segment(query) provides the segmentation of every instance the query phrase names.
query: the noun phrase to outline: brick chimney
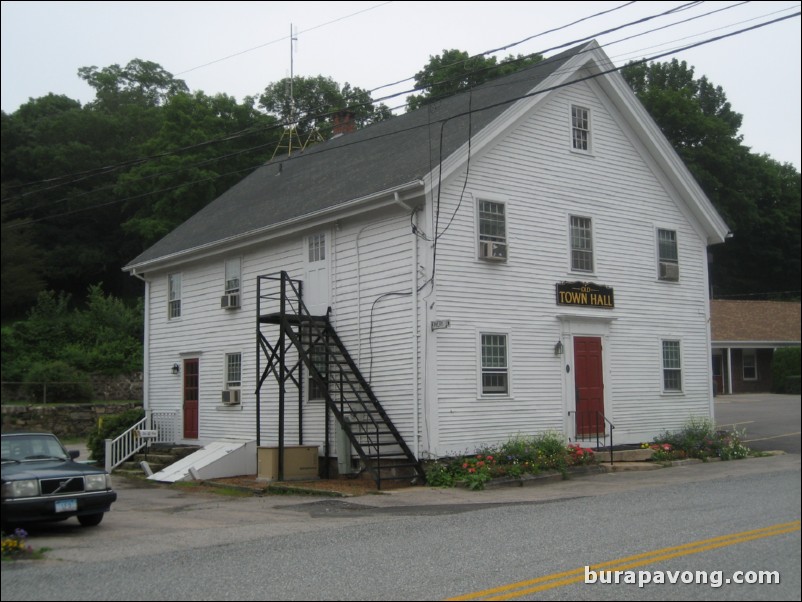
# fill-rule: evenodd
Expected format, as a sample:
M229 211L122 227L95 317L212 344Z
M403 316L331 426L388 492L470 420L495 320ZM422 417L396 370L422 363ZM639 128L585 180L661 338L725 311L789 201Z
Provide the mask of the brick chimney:
M334 137L354 132L356 131L357 127L355 119L355 113L347 110L343 110L333 114L333 127L332 132Z

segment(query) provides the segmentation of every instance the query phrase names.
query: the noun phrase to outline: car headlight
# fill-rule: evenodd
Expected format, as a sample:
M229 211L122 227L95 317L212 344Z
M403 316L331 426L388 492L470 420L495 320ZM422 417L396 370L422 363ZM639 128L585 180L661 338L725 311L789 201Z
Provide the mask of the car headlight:
M111 488L110 476L107 474L99 474L85 475L85 491L99 491L109 489Z
M39 485L37 479L25 480L9 481L2 484L2 498L5 499L31 497L35 497L39 495Z

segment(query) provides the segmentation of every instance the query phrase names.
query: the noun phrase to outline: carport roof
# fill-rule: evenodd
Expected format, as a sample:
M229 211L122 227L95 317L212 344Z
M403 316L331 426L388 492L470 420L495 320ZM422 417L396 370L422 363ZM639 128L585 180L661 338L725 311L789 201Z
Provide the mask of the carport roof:
M717 300L711 300L711 332L713 345L718 342L773 343L800 344L801 302Z

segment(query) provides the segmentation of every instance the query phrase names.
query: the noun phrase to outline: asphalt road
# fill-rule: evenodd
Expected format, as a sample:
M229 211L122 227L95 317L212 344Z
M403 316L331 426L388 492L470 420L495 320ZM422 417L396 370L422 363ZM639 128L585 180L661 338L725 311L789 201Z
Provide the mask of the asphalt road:
M73 520L31 530L30 545L49 548L43 561L4 562L1 583L3 600L177 600L440 599L461 596L465 599L638 600L650 598L680 600L800 600L800 396L735 396L716 399L716 424L746 427L750 447L785 450L787 455L690 465L650 471L600 474L534 487L475 492L421 487L350 499L282 496L236 498L116 478L119 499L98 528L84 529ZM584 584L583 567L596 564L621 571L649 571L648 576L720 577L720 584ZM725 584L738 572L771 571L781 578L780 584Z
M292 497L234 498L119 480L120 498L99 528L85 530L72 521L31 532L31 544L50 548L45 560L4 563L2 574L3 600L271 600L350 599L361 600L444 599L533 581L546 590L533 592L519 585L511 594L517 599L661 599L694 600L742 599L791 600L800 598L800 457L793 454L729 462L713 462L648 471L601 474L535 487L476 492L418 487L380 495L346 499ZM721 572L727 579L737 571L776 570L782 583L771 585L711 585L592 586L555 576L601 562L619 568L632 565L631 556L647 560L638 570ZM755 531L788 524L784 530ZM666 548L682 552L668 558ZM759 533L753 539L738 534Z
M750 395L737 395L717 396L715 402L715 416L717 425L744 429L746 433L745 442L750 448L761 451L780 450L788 453L799 454L802 446L802 421L800 415L801 399L799 395L752 394Z

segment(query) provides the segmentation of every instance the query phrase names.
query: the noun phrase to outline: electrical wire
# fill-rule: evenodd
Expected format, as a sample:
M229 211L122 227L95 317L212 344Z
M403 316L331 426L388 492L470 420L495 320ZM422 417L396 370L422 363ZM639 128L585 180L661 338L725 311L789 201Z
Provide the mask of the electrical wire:
M773 24L791 18L797 17L801 14L798 12L782 17L715 37L706 39L699 42L681 47L675 48L665 52L632 62L638 64L662 58L668 55L678 53L693 48L714 42ZM24 224L33 223L64 216L80 212L91 210L96 207L103 207L118 203L120 203L150 195L173 190L178 187L169 187L169 188L153 191L144 194L108 202L40 218L25 221L18 224L8 225L4 227L19 227ZM254 166L219 175L218 177L222 177L236 173L247 171L260 167L261 163ZM584 79L590 79L598 76L607 74L621 69L624 67L619 67L601 73L590 76ZM185 186L200 182L205 182L215 178L204 178L202 179L184 183L180 186ZM507 104L532 95L530 94L503 102L499 104ZM280 124L263 129L262 131L285 126ZM491 106L476 110L484 110L498 106L498 104ZM409 130L400 130L389 135L394 135ZM335 148L341 148L349 145L353 143L339 145ZM464 115L464 114L452 116L447 119L452 119ZM326 152L333 149L322 149L317 152ZM62 202L69 199L60 199L52 203ZM368 138L359 142L363 142L377 138ZM551 88L543 91L549 91L557 88ZM293 160L291 156L284 160ZM239 153L247 152L248 148Z
M199 148L209 144L231 141L240 137L297 125L297 121L285 120L279 123L263 127L249 128L218 138L190 145L169 151L126 161L113 166L106 166L92 170L84 171L30 183L8 186L10 190L21 187L34 185L40 183L48 183L73 177L79 178L61 185L66 185L76 183L98 173L104 175L123 168L134 166L141 163ZM690 2L681 6L618 26L614 28L601 31L577 40L542 50L536 53L529 55L523 59L562 48L603 35L610 32L634 25L685 9L699 3L695 2ZM507 49L550 32L561 30L580 22L618 10L633 3L630 2L610 10L599 12L574 22L529 37L523 40L506 45L502 49ZM416 87L373 100L369 103L357 104L345 108L349 110L361 108L368 105L377 103L417 91ZM319 113L307 117L307 119L323 119L331 116L339 110ZM36 190L16 197L3 199L4 202L58 187L55 185L49 188ZM481 74L494 66L475 70L463 76ZM473 56L476 57L499 51L499 49L494 49ZM445 68L461 63L459 61L441 68ZM327 24L324 24L304 31L310 31ZM517 62L522 59L514 59L511 63ZM440 84L448 82L437 82Z

